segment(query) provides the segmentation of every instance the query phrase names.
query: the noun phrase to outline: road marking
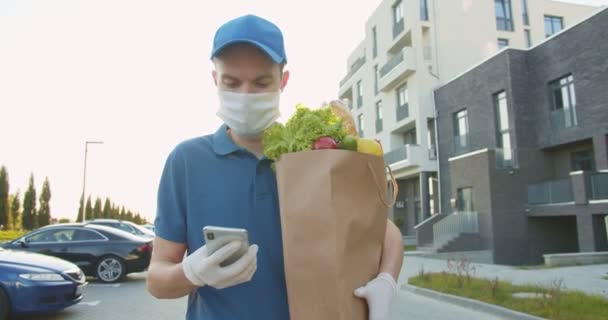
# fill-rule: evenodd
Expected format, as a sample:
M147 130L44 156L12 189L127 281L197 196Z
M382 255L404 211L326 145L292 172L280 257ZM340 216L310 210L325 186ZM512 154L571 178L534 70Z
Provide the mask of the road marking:
M92 306L92 307L96 306L100 303L102 302L100 301L93 301L89 302L81 302L77 305L83 305Z
M98 287L107 288L111 287L113 288L117 288L121 286L122 285L118 283L116 284L89 284L89 287Z

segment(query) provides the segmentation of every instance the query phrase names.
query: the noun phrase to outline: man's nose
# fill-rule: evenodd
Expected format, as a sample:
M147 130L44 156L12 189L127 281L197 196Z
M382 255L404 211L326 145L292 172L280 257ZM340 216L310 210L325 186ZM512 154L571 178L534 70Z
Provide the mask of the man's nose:
M238 92L241 93L249 94L256 93L258 92L254 85L253 85L249 83L243 83L239 89Z

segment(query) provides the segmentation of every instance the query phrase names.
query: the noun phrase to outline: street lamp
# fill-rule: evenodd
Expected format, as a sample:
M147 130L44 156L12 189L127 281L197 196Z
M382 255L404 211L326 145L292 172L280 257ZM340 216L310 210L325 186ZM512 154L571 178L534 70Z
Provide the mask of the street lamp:
M86 141L85 144L84 168L83 179L82 201L81 203L82 209L82 219L81 223L85 221L85 215L86 205L85 200L86 180L87 159L88 149L88 144L103 144L103 141Z

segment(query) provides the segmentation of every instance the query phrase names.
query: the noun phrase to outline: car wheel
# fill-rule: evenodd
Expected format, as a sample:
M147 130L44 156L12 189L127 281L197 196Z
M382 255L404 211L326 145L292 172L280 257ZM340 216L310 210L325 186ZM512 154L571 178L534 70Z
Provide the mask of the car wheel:
M7 320L10 312L10 302L7 295L4 290L0 287L0 320Z
M113 256L103 256L99 261L96 266L96 276L99 281L106 283L112 283L117 282L123 279L126 274L126 267L123 261L119 257Z

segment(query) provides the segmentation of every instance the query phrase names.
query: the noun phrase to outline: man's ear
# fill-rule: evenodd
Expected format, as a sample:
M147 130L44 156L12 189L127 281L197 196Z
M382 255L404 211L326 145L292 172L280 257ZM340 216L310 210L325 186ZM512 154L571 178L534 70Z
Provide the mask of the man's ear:
M212 71L212 75L214 82L214 83L216 86L216 87L218 86L217 71L215 70Z
M283 91L287 84L290 76L289 70L285 71L284 70L281 81L280 90Z

